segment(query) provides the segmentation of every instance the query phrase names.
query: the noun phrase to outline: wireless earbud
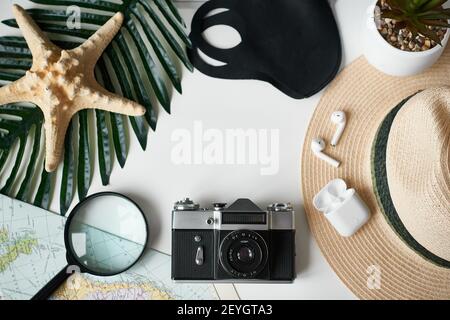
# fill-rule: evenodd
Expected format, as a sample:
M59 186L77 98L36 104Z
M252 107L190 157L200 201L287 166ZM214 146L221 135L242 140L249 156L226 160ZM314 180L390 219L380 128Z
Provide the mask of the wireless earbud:
M331 141L331 144L333 147L337 145L344 131L346 124L346 116L344 112L342 111L337 111L332 114L331 119L332 122L337 125L337 128L335 133Z
M320 138L316 138L315 140L314 138L311 144L311 148L314 154L320 159L325 161L336 168L340 166L340 162L323 153L324 148L325 150L326 145L324 140Z

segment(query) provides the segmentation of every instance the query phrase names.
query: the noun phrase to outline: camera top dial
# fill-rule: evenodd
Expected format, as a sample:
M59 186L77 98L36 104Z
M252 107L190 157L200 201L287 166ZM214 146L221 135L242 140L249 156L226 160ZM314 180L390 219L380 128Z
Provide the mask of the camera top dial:
M293 211L293 206L289 203L274 203L267 207L267 210L270 212L288 212Z
M199 204L194 202L189 198L185 198L184 200L177 201L174 206L174 209L180 211L192 211L199 210L200 206Z

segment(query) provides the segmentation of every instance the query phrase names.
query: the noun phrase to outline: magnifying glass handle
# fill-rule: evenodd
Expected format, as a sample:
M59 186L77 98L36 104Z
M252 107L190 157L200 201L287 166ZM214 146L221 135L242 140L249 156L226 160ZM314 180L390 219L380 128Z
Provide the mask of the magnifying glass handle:
M33 296L31 300L47 300L53 292L60 287L68 278L68 277L72 275L72 273L68 273L67 270L69 266L64 267L59 273L55 275L53 279L44 286L38 293Z

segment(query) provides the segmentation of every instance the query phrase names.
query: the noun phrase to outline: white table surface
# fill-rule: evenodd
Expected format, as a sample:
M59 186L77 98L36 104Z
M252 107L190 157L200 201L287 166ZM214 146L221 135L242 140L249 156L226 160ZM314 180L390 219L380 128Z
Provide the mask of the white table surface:
M150 223L151 235L150 246L170 254L171 244L171 212L174 201L188 196L206 206L213 202L232 202L240 197L248 197L263 208L271 202L293 202L297 215L297 261L298 277L295 283L287 285L235 285L241 299L355 299L354 295L345 287L326 262L309 231L302 206L300 171L300 158L304 138L309 121L322 93L303 100L295 100L286 96L265 82L255 81L236 81L213 79L196 71L192 74L185 70L183 77L183 95L173 93L172 116L161 110L156 132L150 133L147 151L143 152L132 134L128 159L125 168L121 169L117 163L113 169L110 186L102 187L97 166L96 166L90 193L108 190L125 193L137 201L145 211ZM186 129L192 132L195 121L200 121L205 129L246 129L264 130L279 129L280 138L279 153L279 172L274 175L260 175L260 166L250 165L177 165L172 162L171 153L175 143L171 141L172 133L179 129ZM331 0L340 30L343 44L343 65L347 65L362 53L359 31L367 7L373 0ZM29 7L34 5L26 1L9 1L0 1L0 20L11 17L11 3L19 3ZM202 3L177 3L188 24L196 9ZM0 35L18 35L17 31L1 26ZM57 196L50 207L55 211L59 210ZM216 34L217 40L226 35Z

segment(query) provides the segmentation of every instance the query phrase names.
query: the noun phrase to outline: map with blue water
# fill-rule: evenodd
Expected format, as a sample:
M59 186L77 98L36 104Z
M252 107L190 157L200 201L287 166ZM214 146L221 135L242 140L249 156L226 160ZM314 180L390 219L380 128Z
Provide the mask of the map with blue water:
M0 299L9 299L13 300L30 299L56 274L66 266L66 250L64 242L64 229L66 218L61 216L16 200L0 195ZM219 299L219 295L215 286L211 284L184 284L174 283L170 278L171 262L170 256L151 249L147 249L138 263L129 270L116 276L108 277L99 277L86 274L75 273L52 295L51 299L62 300L70 299L75 300L116 300L191 299L195 300L206 299ZM107 241L103 237L97 241Z

